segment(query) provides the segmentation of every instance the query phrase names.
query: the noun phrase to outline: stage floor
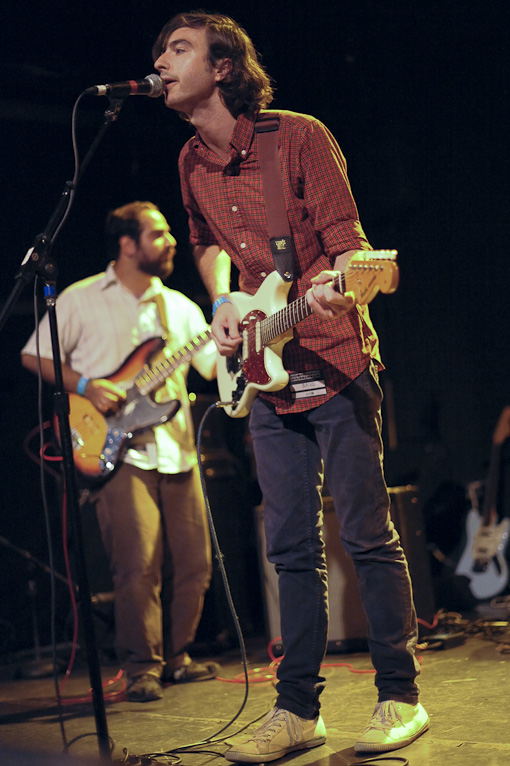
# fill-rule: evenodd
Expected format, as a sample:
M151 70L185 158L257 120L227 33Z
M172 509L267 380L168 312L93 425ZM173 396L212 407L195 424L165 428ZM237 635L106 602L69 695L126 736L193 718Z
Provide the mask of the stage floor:
M239 712L244 700L246 687L239 649L233 648L214 658L221 663L221 677L213 681L167 686L162 701L140 704L109 698L119 683L104 691L107 731L112 743L111 761L144 766L153 763L180 763L184 766L213 766L224 763L225 738L262 716L273 706L274 693L268 649L262 639L251 639L248 643L247 655L250 678L247 703L234 723L215 737ZM510 762L509 688L510 682L510 655L499 641L478 635L469 635L461 645L437 650L426 649L420 652L422 667L420 682L423 703L431 717L430 730L410 746L394 753L412 766L501 766ZM62 722L59 718L53 678L15 678L16 663L1 665L0 696L0 752L2 764L21 766L48 766L61 763L65 737L69 754L83 764L95 764L99 757L96 717L91 703L85 700L90 685L87 664L74 668L63 689ZM281 759L299 766L346 766L359 763L369 756L355 755L353 743L370 718L375 702L373 673L352 671L372 671L368 653L352 654L328 654L323 672L327 681L321 700L328 736L326 745ZM180 751L174 758L158 755L211 739L203 746ZM117 666L102 666L103 681L115 677Z

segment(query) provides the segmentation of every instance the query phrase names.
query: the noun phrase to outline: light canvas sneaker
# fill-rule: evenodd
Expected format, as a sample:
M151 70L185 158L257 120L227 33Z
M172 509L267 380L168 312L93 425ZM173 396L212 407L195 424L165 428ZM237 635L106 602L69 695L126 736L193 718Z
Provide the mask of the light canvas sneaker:
M233 741L230 749L225 752L225 758L230 761L250 762L257 763L272 761L282 757L288 753L301 749L312 748L323 744L326 740L326 731L322 716L312 720L304 719L288 711L275 707L266 717L259 728L251 735Z
M428 729L430 720L428 715L421 704L413 705L391 700L377 703L372 719L354 746L354 750L358 752L385 752L400 748L410 744Z

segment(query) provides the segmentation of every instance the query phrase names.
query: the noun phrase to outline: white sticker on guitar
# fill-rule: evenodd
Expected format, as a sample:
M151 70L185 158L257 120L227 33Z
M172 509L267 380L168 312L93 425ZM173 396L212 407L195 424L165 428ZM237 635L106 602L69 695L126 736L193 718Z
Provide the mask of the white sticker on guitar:
M291 373L289 377L289 383L291 392L293 399L299 399L320 396L326 394L326 388L324 380L324 373L320 370L314 370L302 373Z

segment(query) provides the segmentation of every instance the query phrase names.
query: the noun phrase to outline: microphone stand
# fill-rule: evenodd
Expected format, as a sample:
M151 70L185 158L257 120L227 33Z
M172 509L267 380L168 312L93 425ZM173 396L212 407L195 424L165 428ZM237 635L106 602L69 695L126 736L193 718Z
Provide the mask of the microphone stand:
M72 441L69 420L69 398L64 389L55 303L56 299L55 281L58 271L56 264L49 256L53 244L68 214L79 181L104 133L111 123L116 120L123 104L123 99L110 99L110 107L105 111L103 124L88 152L73 182L67 181L59 202L45 230L35 238L33 245L27 252L16 277L17 281L0 314L0 332L3 327L11 309L25 285L35 276L40 276L44 282L44 294L49 318L55 381L54 405L59 427L66 500L77 545L76 574L92 697L100 756L111 762L110 747L100 669L93 619L91 598L83 542L83 532L79 510L77 481L73 457Z

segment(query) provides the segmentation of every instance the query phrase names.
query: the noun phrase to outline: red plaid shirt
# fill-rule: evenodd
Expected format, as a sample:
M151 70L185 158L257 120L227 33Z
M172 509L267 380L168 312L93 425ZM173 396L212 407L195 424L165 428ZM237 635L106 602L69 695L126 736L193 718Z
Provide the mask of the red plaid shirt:
M322 123L313 117L279 110L280 117L279 140L279 157L289 221L297 255L296 276L289 294L289 302L305 293L310 286L311 277L333 266L336 256L351 249L371 249L359 221L347 176L345 159L334 137ZM183 201L189 216L191 245L217 245L228 253L239 271L239 284L242 291L254 294L265 278L274 268L267 227L257 147L254 131L255 118L241 114L237 120L228 151L231 157L240 160L239 176L224 174L226 162L210 151L197 134L184 145L179 161ZM370 320L367 306L358 306L344 317L321 322L314 313L295 327L293 339L284 346L283 363L288 373L317 371L324 384L319 395L295 399L289 384L282 391L259 394L274 402L279 413L303 411L319 405L339 392L364 370L372 358L380 362L377 336Z

